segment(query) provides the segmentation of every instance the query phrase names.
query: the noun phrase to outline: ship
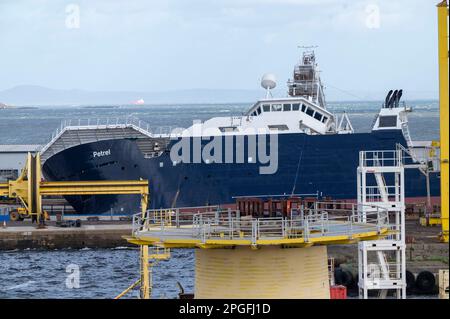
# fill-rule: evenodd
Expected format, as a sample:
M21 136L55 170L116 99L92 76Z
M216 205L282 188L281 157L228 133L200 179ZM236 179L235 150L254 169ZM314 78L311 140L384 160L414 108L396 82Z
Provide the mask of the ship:
M355 132L347 113L335 114L328 110L315 52L307 49L294 68L292 79L288 80L286 98L274 97L272 93L277 84L273 74L266 74L261 81L266 94L241 116L215 117L203 122L195 122L189 128L157 128L134 117L73 120L64 121L41 151L45 179L52 181L129 180L147 179L149 183L150 205L152 209L214 205L233 205L238 198L313 197L336 200L357 201L357 171L360 151L403 149L409 155L410 167L405 173L405 195L407 203L438 203L440 194L439 175L439 161L433 155L433 141L412 141L408 126L408 114L412 109L401 101L403 90L390 90L375 117L372 127L366 132ZM123 213L128 214L139 212L139 197L135 195L67 196L67 200L79 214Z

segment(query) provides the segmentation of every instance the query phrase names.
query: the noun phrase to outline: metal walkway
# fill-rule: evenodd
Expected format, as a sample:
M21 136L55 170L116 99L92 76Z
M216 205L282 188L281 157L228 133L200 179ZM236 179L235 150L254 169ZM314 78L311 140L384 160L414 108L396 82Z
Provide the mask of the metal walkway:
M159 211L148 211L145 216L138 214L134 215L132 236L126 239L132 243L154 245L170 248L210 248L228 246L287 245L291 246L306 247L318 244L337 244L352 243L361 240L372 240L384 237L390 232L387 210L380 208L372 208L371 212L360 210L354 205L348 210L333 214L320 208L328 203L317 203L316 207L308 210L303 214L286 218L254 218L247 216L240 217L238 211L225 210L194 214L189 216L171 210Z

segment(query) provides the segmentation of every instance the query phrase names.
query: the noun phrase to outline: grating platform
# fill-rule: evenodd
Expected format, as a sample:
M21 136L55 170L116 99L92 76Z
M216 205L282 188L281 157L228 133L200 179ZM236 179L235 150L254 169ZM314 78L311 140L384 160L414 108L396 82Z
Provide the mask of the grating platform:
M175 216L176 212L168 211L158 214L148 212L146 216L135 215L133 221L133 231L132 236L126 238L129 242L140 245L155 245L168 248L222 248L236 246L252 246L283 245L295 247L309 247L315 245L342 244L353 243L363 240L372 240L384 237L390 233L388 216L386 211L380 209L376 211L362 214L355 210L348 214L341 214L332 217L327 211L310 211L306 215L294 216L287 218L256 218L236 216L230 216L230 212L223 211L195 214L190 218L186 218L180 223L180 216Z

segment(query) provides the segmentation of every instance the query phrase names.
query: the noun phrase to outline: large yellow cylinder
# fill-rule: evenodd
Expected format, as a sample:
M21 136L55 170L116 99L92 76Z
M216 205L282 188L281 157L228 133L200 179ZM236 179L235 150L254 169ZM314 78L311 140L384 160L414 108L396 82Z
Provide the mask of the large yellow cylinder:
M269 246L254 250L249 247L240 247L233 249L200 249L196 251L195 298L200 299L214 298L219 299L259 299L263 298L272 299L282 298L309 299L329 299L330 295L329 289L327 248L323 246L304 248L283 248L276 246Z

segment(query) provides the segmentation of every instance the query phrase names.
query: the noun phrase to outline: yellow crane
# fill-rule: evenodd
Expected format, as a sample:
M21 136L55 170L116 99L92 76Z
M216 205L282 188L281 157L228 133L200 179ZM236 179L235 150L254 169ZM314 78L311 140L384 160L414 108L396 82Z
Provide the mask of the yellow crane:
M437 5L438 9L438 41L439 63L439 82L440 118L440 149L441 163L440 167L441 173L441 206L442 240L447 243L449 242L449 70L448 31L448 15L449 13L447 0L445 0Z
M42 224L44 219L44 213L42 210L42 196L92 195L123 194L141 194L141 206L142 212L146 211L148 204L148 197L149 193L147 180L125 181L53 181L51 182L42 180L40 153L35 156L28 152L26 165L18 179L4 183L0 183L0 196L19 199L23 207L17 212L23 217L30 217Z

